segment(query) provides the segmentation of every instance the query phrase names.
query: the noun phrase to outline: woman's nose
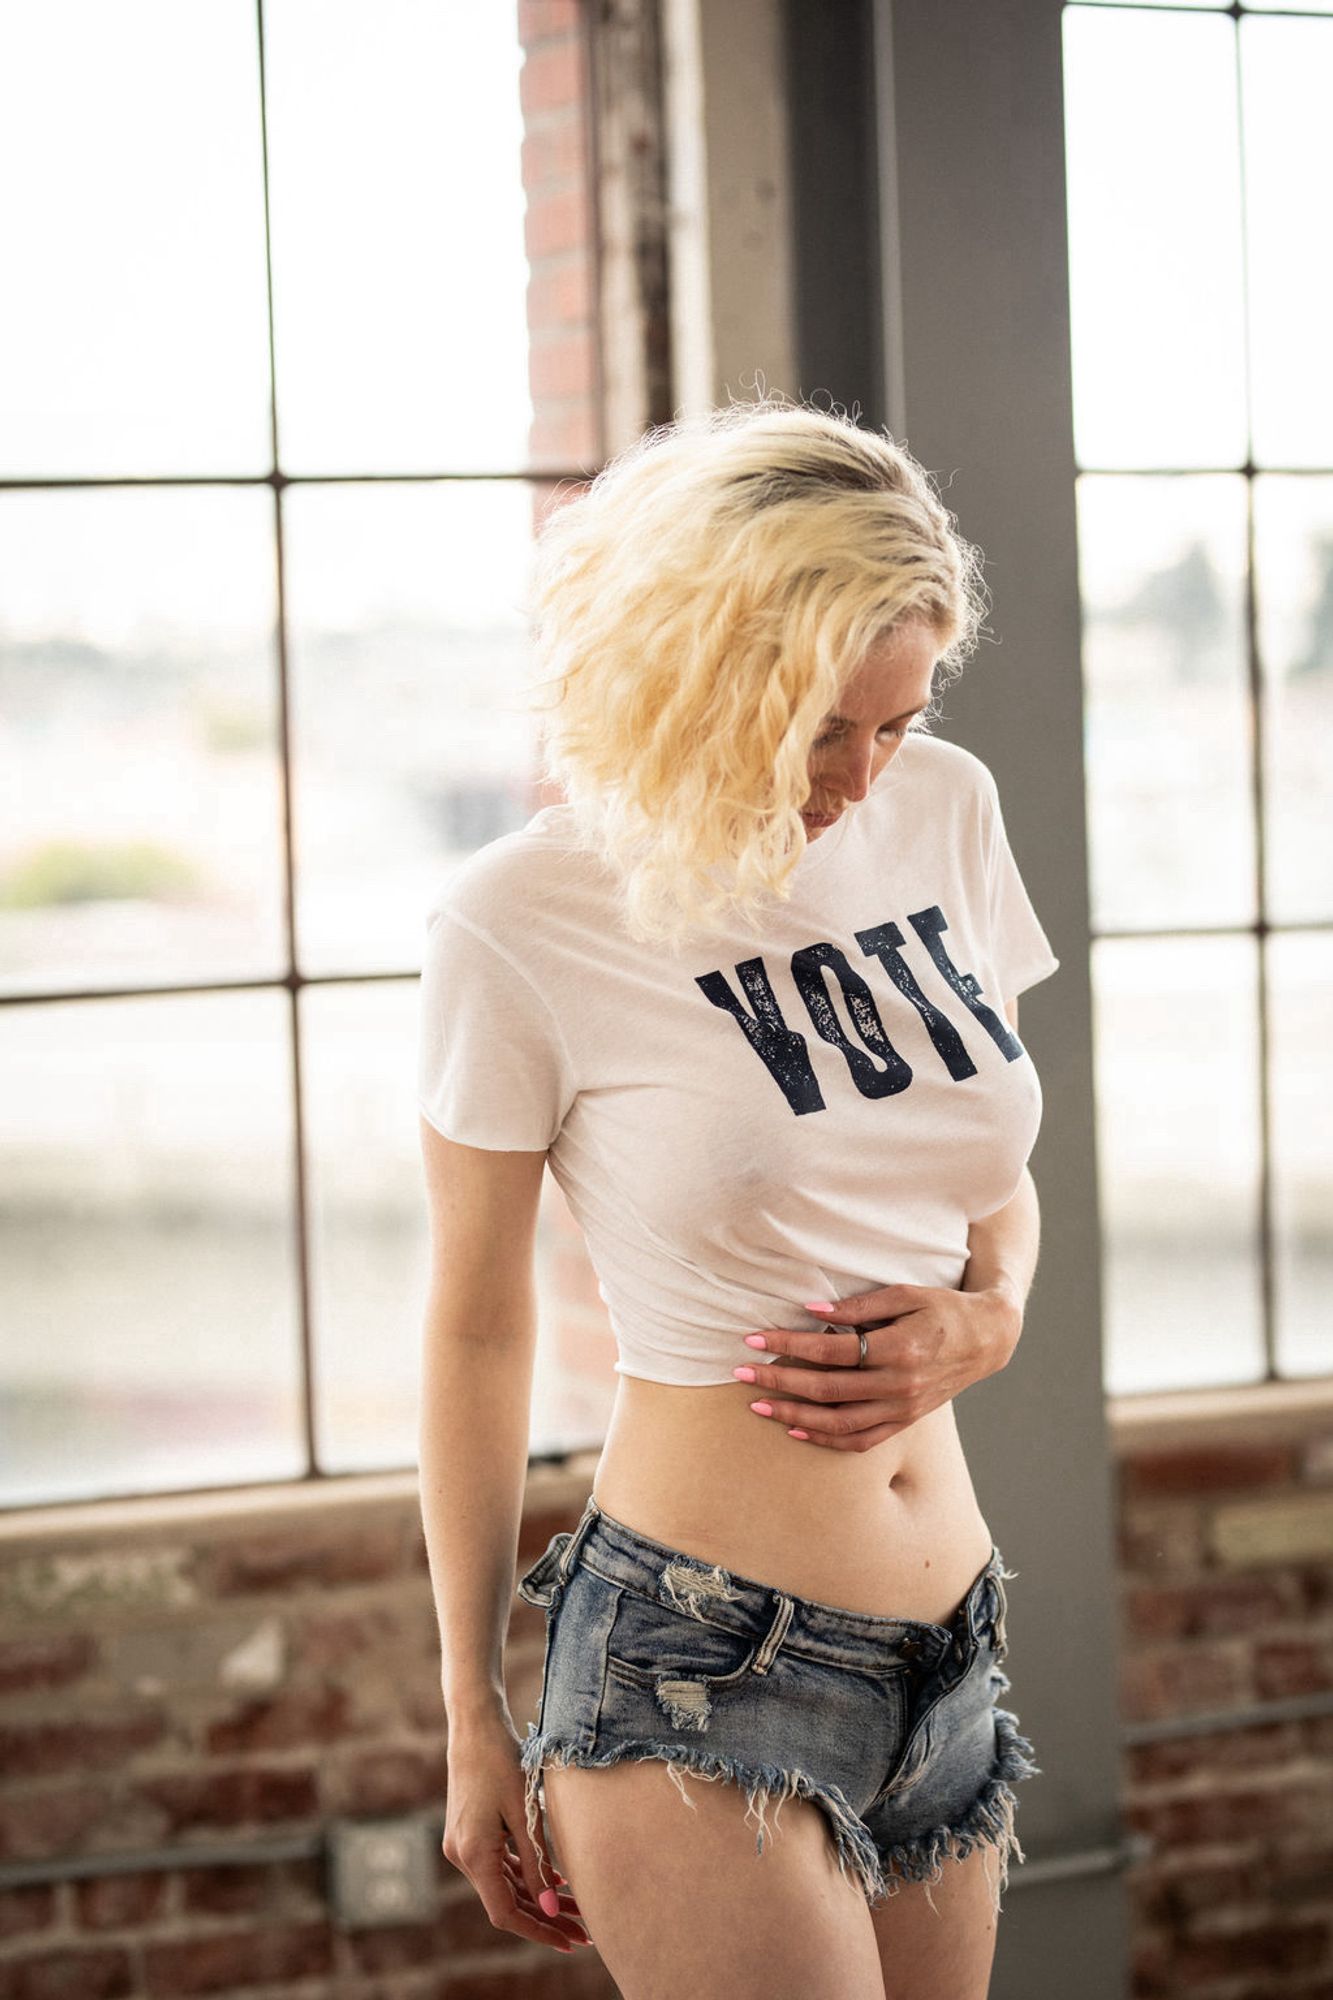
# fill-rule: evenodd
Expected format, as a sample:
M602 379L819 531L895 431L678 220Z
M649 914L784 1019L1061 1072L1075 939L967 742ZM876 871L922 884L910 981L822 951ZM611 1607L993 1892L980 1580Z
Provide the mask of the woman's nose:
M874 754L873 745L861 750L848 747L839 758L834 773L837 787L848 800L861 800L868 794L874 775Z

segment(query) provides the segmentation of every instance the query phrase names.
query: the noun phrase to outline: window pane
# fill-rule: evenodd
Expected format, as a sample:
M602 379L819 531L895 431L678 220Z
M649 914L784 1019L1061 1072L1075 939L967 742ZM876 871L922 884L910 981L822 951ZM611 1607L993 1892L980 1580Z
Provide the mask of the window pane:
M532 546L534 489L516 481L301 487L287 493L287 582L291 635L300 958L305 973L398 969L419 963L425 906L443 867L526 821L538 805L535 776L537 729L522 689L531 672L526 602Z
M1248 924L1256 917L1250 717L1244 628L1245 486L1241 477L1102 477L1085 474L1077 482L1079 554L1084 633L1085 743L1093 920L1096 929Z
M1298 466L1333 465L1333 397L1329 393L1329 357L1333 349L1333 262L1328 253L1329 211L1333 201L1333 21L1288 19L1241 22L1253 404L1253 457L1261 465Z
M1117 1394L1259 1380L1265 1374L1258 1244L1259 1186L1258 1069L1255 944L1248 938L1099 939L1093 946L1098 1155L1102 1199L1107 1391Z
M0 9L0 261L11 303L0 319L0 476L261 472L270 459L269 375L259 81L254 9L228 0L117 0L45 0L38 6L5 0Z
M1102 467L1238 467L1246 457L1241 219L1234 30L1229 18L1186 13L1075 7L1063 15L1075 444L1080 465Z
M246 993L7 1006L0 1015L0 1175L7 1193L0 1215L0 1400L7 1432L0 1456L0 1502L18 1504L295 1477L303 1472L293 1194L289 1015L282 993Z
M280 454L286 472L518 469L526 465L531 409L527 373L526 286L517 21L513 0L455 0L447 8L410 0L270 0L264 9Z
M321 1469L339 1472L412 1464L416 1458L420 1409L421 1314L428 1283L427 1213L422 1198L420 1139L415 1101L415 1050L419 985L415 979L309 988L301 999L308 1146L317 1429ZM615 1394L615 1347L579 1231L553 1178L545 1176L534 1255L539 1320L531 1412L531 1450L538 1454L601 1444Z
M1272 936L1269 945L1273 1162L1277 1248L1278 1368L1292 1376L1333 1373L1333 1159L1328 1142L1333 1126L1333 1055L1327 1030L1333 1006L1333 935L1293 934Z
M284 969L281 799L273 635L275 612L272 498L265 490L143 488L0 493L0 538L6 551L4 631L0 641L0 791L7 804L0 853L0 977L11 991L273 976Z
M1255 483L1257 593L1259 630L1265 682L1265 752L1267 897L1270 918L1281 923L1333 919L1333 774L1329 768L1333 737L1333 479L1261 477Z

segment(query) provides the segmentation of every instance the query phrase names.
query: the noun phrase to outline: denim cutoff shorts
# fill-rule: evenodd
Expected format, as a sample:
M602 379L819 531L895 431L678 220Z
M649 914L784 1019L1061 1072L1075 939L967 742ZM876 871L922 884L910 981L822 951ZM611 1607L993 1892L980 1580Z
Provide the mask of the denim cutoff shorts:
M518 1583L518 1596L547 1612L540 1712L522 1748L527 1825L534 1844L545 1801L541 1771L549 1766L606 1767L626 1758L661 1760L688 1805L684 1772L698 1779L732 1781L745 1790L759 1855L764 1854L765 1807L794 1795L814 1801L827 1819L840 1871L857 1879L871 1905L896 1892L902 1881L939 1882L945 1858L962 1859L983 1844L998 1858L990 1880L997 1911L1011 1859L1025 1859L1014 1828L1014 1782L1038 1772L1031 1744L996 1698L1011 1685L999 1664L1005 1656L1006 1569L996 1548L947 1626L850 1610L794 1595L682 1553L615 1520L590 1497L577 1528L556 1534Z

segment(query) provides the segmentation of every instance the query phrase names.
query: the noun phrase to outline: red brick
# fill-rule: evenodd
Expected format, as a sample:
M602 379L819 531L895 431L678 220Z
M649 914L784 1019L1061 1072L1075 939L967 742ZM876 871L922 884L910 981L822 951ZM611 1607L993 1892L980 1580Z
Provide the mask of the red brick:
M95 1666L99 1657L97 1643L86 1633L65 1633L13 1638L0 1643L0 1696L61 1688L81 1678Z
M526 47L536 41L560 35L573 35L577 33L579 22L579 0L519 0L518 15L518 33L521 44Z
M583 1502L575 1507L525 1512L520 1528L517 1551L520 1564L527 1558L534 1559L542 1553L555 1535L574 1528L580 1518ZM527 1611L536 1607L527 1607L522 1599L514 1602L512 1615L519 1618Z
M521 148L522 184L530 195L551 190L554 186L581 179L587 171L587 139L580 107L574 106L567 111L547 117L524 133Z
M1326 1906L1333 1897L1333 1845L1326 1845L1274 1855L1267 1859L1264 1875L1264 1889L1274 1904L1289 1905L1307 1901Z
M149 1924L162 1913L168 1903L166 1875L158 1871L143 1870L132 1873L113 1872L102 1876L76 1880L70 1884L75 1919L82 1928L90 1930L131 1928Z
M347 1949L357 1969L368 1974L391 1974L397 1971L445 1963L449 1950L442 1916L430 1922L350 1930L346 1934Z
M92 1950L64 1949L0 1963L0 2000L123 2000L137 1991L129 1952L118 1946L104 1946Z
M352 1735L356 1730L351 1699L347 1690L327 1682L317 1686L292 1688L276 1696L264 1696L244 1704L237 1713L209 1724L204 1735L205 1749L211 1754L225 1754L262 1749L283 1749L334 1742Z
M1326 1484L1333 1481L1333 1428L1319 1433L1306 1436L1302 1441L1300 1449L1301 1478L1306 1482L1316 1484Z
M316 1777L310 1769L251 1766L215 1771L194 1768L176 1773L138 1777L133 1788L137 1797L160 1814L161 1830L168 1833L252 1824L270 1826L275 1822L312 1819L319 1813L320 1801Z
M149 1945L144 1954L145 1990L157 2000L176 2000L180 1996L224 1992L236 1987L271 1981L306 1979L328 1974L333 1968L333 1940L331 1927L326 1921L294 1926L197 1936L184 1941Z
M513 1933L500 1930L492 1924L483 1903L470 1882L455 1871L450 1870L451 1882L445 1891L441 1911L441 1932L443 1949L450 1956L496 1948L506 1938L513 1940Z
M1128 1503L1121 1508L1119 1523L1119 1565L1124 1570L1156 1576L1195 1572L1202 1568L1204 1549L1202 1510L1188 1504Z
M1253 1630L1263 1622L1299 1621L1302 1611L1300 1584L1296 1576L1261 1572L1238 1576L1218 1574L1190 1583L1182 1581L1152 1585L1132 1585L1121 1592L1122 1626L1127 1635L1152 1639L1179 1638Z
M595 361L592 341L586 333L572 332L545 337L529 346L529 381L534 400L590 395L595 383Z
M1318 1758L1333 1761L1333 1715L1315 1716L1306 1717L1302 1722L1303 1739L1307 1748Z
M1198 1984L1206 1980L1234 1978L1242 1972L1262 1971L1270 1981L1279 1974L1325 1967L1331 1935L1327 1923L1307 1922L1281 1925L1263 1923L1250 1930L1234 1931L1213 1938L1193 1937L1178 1944L1174 1963L1183 1984Z
M1333 1563L1312 1563L1300 1566L1300 1571L1307 1614L1311 1619L1326 1620L1333 1624Z
M578 102L583 94L583 74L580 44L576 36L540 42L528 48L519 75L521 107L526 120L535 114Z
M403 1523L396 1518L378 1526L340 1527L334 1522L225 1542L207 1552L203 1586L215 1596L226 1597L259 1593L281 1593L304 1586L327 1588L385 1580L399 1574L403 1558Z
M549 330L576 327L591 328L595 319L591 264L585 253L576 249L557 261L545 261L531 273L526 296L527 323L530 336L538 336Z
M0 1860L13 1861L49 1858L78 1848L110 1816L114 1796L108 1787L72 1783L64 1786L0 1795Z
M1121 1466L1122 1493L1127 1500L1239 1492L1292 1483L1296 1469L1294 1447L1281 1441L1183 1446L1136 1454Z
M1178 1990L1174 1982L1169 1939L1136 1931L1129 1940L1129 1967L1133 2000L1178 2000Z
M1238 1642L1146 1651L1119 1658L1119 1683L1122 1714L1129 1720L1147 1720L1190 1715L1240 1704L1250 1698L1251 1691L1244 1645Z
M386 1745L340 1762L327 1781L331 1805L337 1811L350 1817L438 1808L444 1797L448 1774L444 1726L440 1727L438 1747L427 1751Z
M1230 1791L1217 1790L1167 1799L1128 1798L1123 1807L1126 1823L1147 1834L1161 1846L1179 1850L1215 1843L1224 1844L1283 1835L1308 1837L1313 1828L1326 1827L1330 1803L1327 1791L1293 1780L1269 1787Z
M1173 1779L1214 1776L1225 1784L1228 1774L1251 1768L1262 1770L1272 1768L1285 1761L1298 1761L1307 1753L1303 1746L1300 1722L1290 1721L1237 1730L1224 1729L1132 1745L1128 1747L1124 1769L1127 1786L1132 1787L1169 1784Z
M56 1885L48 1883L40 1883L0 1889L0 1940L8 1940L43 1930L51 1926L56 1919L57 1901Z
M273 1900L275 1891L275 1868L261 1863L188 1867L178 1870L182 1907L190 1913L221 1916L254 1915L265 1911Z
M1173 1871L1169 1876L1152 1873L1134 1879L1129 1886L1135 1913L1135 1927L1156 1926L1174 1934L1189 1926L1198 1913L1244 1906L1253 1892L1253 1869L1247 1862L1233 1861Z
M379 1605L364 1609L326 1611L316 1602L288 1622L288 1656L293 1666L316 1672L382 1661L390 1651L396 1658L418 1651L430 1634L427 1623L418 1624L408 1607ZM421 1539L419 1524L414 1524L414 1539Z
M1254 1650L1254 1674L1256 1690L1261 1699L1276 1699L1333 1691L1333 1641L1320 1642L1314 1639L1291 1638L1260 1641Z
M591 239L591 222L586 191L580 184L565 189L530 196L524 219L525 250L530 264L537 265L544 258L586 246Z
M107 1768L130 1761L135 1755L161 1742L167 1735L167 1718L155 1709L121 1718L46 1720L0 1728L0 1766L10 1781L25 1776L50 1776L64 1772Z

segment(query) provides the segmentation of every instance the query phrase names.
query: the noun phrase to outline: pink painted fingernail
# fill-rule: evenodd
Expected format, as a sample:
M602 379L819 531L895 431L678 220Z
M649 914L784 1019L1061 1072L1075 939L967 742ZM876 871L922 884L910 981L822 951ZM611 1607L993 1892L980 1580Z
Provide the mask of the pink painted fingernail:
M749 1406L752 1411L767 1417L772 1415L772 1406L766 1402L760 1401L754 1401Z
M560 1914L559 1898L555 1889L544 1889L539 1896L539 1904L545 1914L552 1918Z
M794 1438L802 1440L808 1440L810 1434L802 1430L793 1428L788 1431L788 1435Z
M823 1312L836 1310L835 1305L831 1302L807 1302L803 1309L810 1311Z
M766 1349L767 1343L764 1334L755 1333L745 1337L745 1344L757 1349Z
M756 1372L752 1367L739 1366L733 1369L733 1376L737 1379L749 1383L754 1383L756 1379Z

